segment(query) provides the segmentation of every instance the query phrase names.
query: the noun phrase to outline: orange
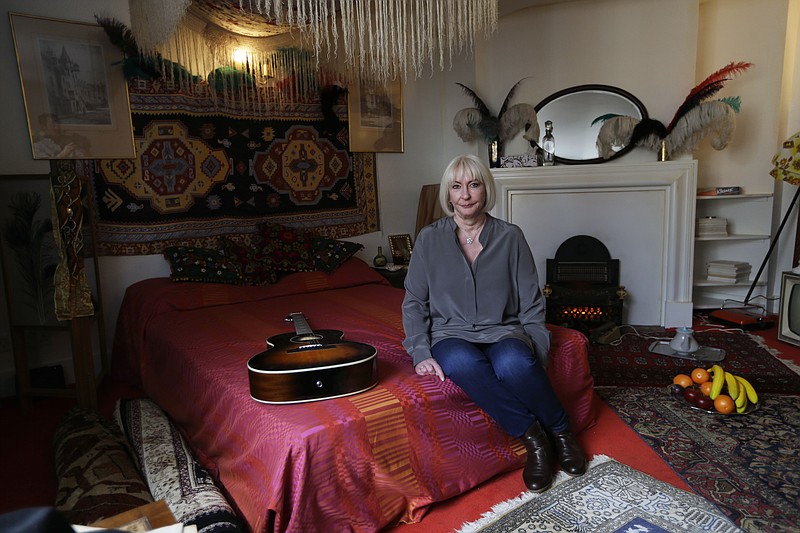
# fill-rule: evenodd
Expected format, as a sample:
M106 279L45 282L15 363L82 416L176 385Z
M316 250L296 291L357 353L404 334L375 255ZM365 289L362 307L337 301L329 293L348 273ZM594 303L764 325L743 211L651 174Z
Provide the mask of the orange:
M713 385L712 381L706 381L702 383L701 383L699 389L700 387L700 391L706 396L709 396L710 394L711 389Z
M686 388L692 385L693 381L691 377L685 374L677 374L673 379L673 383L681 386L682 387Z
M735 404L732 398L728 395L720 394L714 400L714 406L717 411L724 414L728 414L732 412L735 408Z
M710 378L708 371L702 368L694 368L691 373L691 378L695 383L700 384L707 382Z

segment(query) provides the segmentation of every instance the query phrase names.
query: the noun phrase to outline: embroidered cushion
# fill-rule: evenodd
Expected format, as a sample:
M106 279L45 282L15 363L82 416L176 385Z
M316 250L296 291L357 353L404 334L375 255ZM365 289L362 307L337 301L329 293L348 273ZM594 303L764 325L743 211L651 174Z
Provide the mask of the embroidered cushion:
M241 267L242 278L245 284L252 285L258 285L273 284L277 282L278 278L278 274L274 267L272 259L264 254L262 246L242 245L228 238L222 238L223 247L227 256L236 261Z
M274 269L283 272L306 272L316 270L313 257L314 234L309 232L277 224L264 223L260 231L263 243L263 252L272 262Z
M171 280L176 281L183 281L240 284L243 282L241 270L241 266L235 261L225 255L222 251L204 248L181 246L165 248L164 255L170 265L171 271Z
M325 237L319 236L313 240L313 262L316 270L320 270L326 272L332 272L338 268L346 261L365 247L361 244L352 242L337 240Z

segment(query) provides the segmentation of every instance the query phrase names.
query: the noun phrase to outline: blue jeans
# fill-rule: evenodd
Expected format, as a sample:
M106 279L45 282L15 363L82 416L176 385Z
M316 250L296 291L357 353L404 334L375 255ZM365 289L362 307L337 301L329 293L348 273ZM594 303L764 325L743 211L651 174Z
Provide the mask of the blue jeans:
M544 367L526 344L518 339L506 339L496 343L473 343L457 338L449 338L437 342L432 348L432 354L446 375L462 388L473 401L496 421L511 435L521 437L537 419L546 430L557 432L568 430L569 424L568 417L561 403L555 394Z

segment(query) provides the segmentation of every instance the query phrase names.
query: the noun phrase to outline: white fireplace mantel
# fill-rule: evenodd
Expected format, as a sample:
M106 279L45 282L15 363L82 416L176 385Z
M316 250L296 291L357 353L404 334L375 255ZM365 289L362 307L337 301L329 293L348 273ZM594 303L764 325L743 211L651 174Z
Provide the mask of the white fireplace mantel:
M492 169L496 184L497 202L492 214L520 226L533 251L541 285L545 283L546 259L553 258L559 245L573 235L589 235L599 239L608 247L613 259L620 259L620 282L630 293L624 304L623 323L640 325L660 325L666 327L692 326L692 294L697 163L690 160L651 163L580 165L525 168Z

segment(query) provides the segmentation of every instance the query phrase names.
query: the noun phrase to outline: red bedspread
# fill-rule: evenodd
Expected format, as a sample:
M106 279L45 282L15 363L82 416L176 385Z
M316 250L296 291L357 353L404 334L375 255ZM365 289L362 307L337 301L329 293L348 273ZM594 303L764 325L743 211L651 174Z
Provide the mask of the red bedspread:
M314 273L292 274L273 286L253 287L171 282L165 278L145 280L128 288L120 314L114 348L115 377L138 382L184 432L201 462L214 473L253 531L376 531L391 523L419 521L431 503L453 497L500 473L523 465L525 449L478 409L453 382L417 376L401 343L403 336L400 312L403 290L393 288L359 259L352 259L332 274ZM249 393L247 360L265 349L267 337L293 330L282 319L291 312L304 312L312 328L343 330L347 340L369 343L378 349L379 386L360 394L332 400L290 405L269 405L252 400ZM570 391L559 391L559 377L553 383L567 405L576 431L593 422L591 380L569 378ZM555 350L586 353L582 335L570 333L554 340ZM570 372L577 368L573 362L555 365Z

